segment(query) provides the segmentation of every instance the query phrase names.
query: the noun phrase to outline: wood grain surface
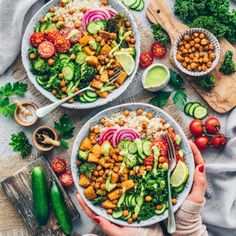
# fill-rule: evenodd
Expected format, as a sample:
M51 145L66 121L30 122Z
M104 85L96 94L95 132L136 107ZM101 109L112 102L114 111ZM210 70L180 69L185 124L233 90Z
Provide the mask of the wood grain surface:
M196 82L190 77L188 75L182 74L183 77L190 82L191 86L198 92L209 105L212 109L219 113L225 113L229 111L236 106L236 73L229 75L224 75L218 71L223 62L225 53L229 50L234 53L234 61L236 61L236 48L225 39L222 39L220 43L221 49L221 53L220 60L217 66L211 73L216 79L216 85L212 91L206 91L196 84ZM159 23L168 33L171 39L171 45L172 47L175 41L181 33L189 28L189 27L184 24L177 21L171 13L169 8L163 1L157 0L152 0L149 4L147 11L147 16L149 20L153 23ZM171 56L168 60L172 61Z
M55 216L51 213L47 226L42 227L38 224L33 214L32 203L31 177L31 171L34 166L42 166L45 170L45 171L49 185L50 180L55 179L61 189L66 203L68 208L71 219L75 219L79 217L79 213L78 212L71 201L56 177L49 164L45 158L41 157L34 161L11 176L1 182L3 189L11 202L17 210L19 214L22 218L26 225L29 232L33 235L65 235L61 231L59 226L56 221Z

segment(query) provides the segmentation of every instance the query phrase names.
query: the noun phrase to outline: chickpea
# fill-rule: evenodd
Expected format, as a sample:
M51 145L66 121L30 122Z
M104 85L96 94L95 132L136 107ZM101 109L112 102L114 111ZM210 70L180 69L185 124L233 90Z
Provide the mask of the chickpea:
M208 43L206 39L202 39L200 43L202 46L208 45L206 44Z
M207 58L206 55L203 59L204 64L205 63L209 62L208 56Z
M212 62L209 61L206 66L209 68L213 67L212 66Z
M74 53L72 54L71 54L70 58L71 60L75 60L76 59L76 55Z
M132 170L130 170L129 174L130 176L134 176L135 174L136 173Z
M188 50L186 49L184 49L182 50L184 54L187 54L188 52Z
M119 126L124 126L125 125L125 121L121 120L118 121Z
M62 92L66 92L67 91L67 87L65 86L64 85L61 89Z
M131 27L131 23L128 21L125 22L126 27Z
M185 61L184 60L184 59L181 55L177 55L176 58L179 62Z
M65 82L64 80L60 82L60 86L63 87L66 85L66 80Z
M130 43L134 44L135 43L135 39L133 38L131 38L130 41Z
M190 45L193 46L195 45L195 43L192 39L192 41L190 41Z
M190 62L190 58L186 57L184 58L186 59L184 59L186 63L189 63Z
M102 41L101 40L100 44L102 47L105 45L105 40L103 38Z
M157 210L161 210L163 207L163 205L157 205L156 208Z
M40 18L39 21L40 23L44 23L46 21L45 18Z
M215 46L214 48L214 45L210 44L209 47L210 50L214 50Z
M178 44L179 48L180 47L184 45L183 41L180 41Z
M140 108L136 110L137 115L142 115L143 113L143 109L140 109Z
M184 35L183 39L186 41L189 41L191 39L190 35Z
M106 122L106 119L104 118L103 117L100 121L100 122L103 126Z
M189 57L191 59L195 58L194 57L194 54L190 54Z
M116 174L119 170L119 169L116 165L113 169L113 170Z
M98 58L99 60L103 61L107 58L103 55L99 55Z
M100 177L101 176L104 174L104 170L100 170L99 173Z
M100 171L102 168L102 166L98 165L96 169L98 170L96 171Z
M133 220L137 220L138 216L135 214L133 214L132 217Z
M165 159L162 155L160 158L159 156L159 162L162 163L166 160Z
M99 175L98 171L94 171L93 174L94 176L98 176Z
M148 172L152 170L152 166L148 165L147 167L146 165L146 169Z
M159 169L161 169L163 164L161 163L159 163L158 166Z
M57 94L57 90L53 89L55 90L52 90L52 94L55 95Z
M122 214L124 217L128 216L129 215L129 211L128 210L124 210Z
M202 71L206 71L207 69L208 68L204 65L202 65Z
M214 53L212 53L209 55L210 59L214 59L213 60L216 58L216 54Z
M195 37L199 37L199 33L196 32L192 35Z
M175 198L173 199L172 200L172 204L174 204L174 206L177 202L177 199Z
M121 156L119 156L118 159L119 162L122 162L123 161L123 157Z
M194 47L197 49L201 48L200 47L200 44L198 42L197 45L196 43Z
M153 113L149 112L146 114L146 116L148 119L152 119L154 117Z
M202 67L200 66L199 65L197 69L200 73L202 71Z
M188 66L186 62L184 62L181 64L184 68L188 68L186 67Z
M55 60L51 58L49 59L48 60L48 64L51 66L55 64Z
M148 196L145 197L145 200L149 202L152 201L152 197L148 195Z
M191 63L191 65L190 65L192 70L195 70L197 68L197 64L195 63Z
M66 98L66 95L62 95L61 98L62 99Z
M105 211L109 214L112 214L113 212L113 210L112 209L108 209Z
M102 189L100 190L105 190L106 188L106 184L104 183L102 183L100 187Z
M50 7L49 10L49 12L55 12L55 8L54 7Z
M74 24L74 26L77 30L78 29L81 27L81 24L77 22Z
M75 102L74 98L70 98L69 101L69 103L74 103Z
M123 113L124 116L128 117L130 113L129 110L125 110Z
M108 4L108 1L106 0L101 0L101 4L105 6L109 5Z
M198 63L198 58L196 56L193 60L193 62Z
M205 38L205 34L204 33L200 33L199 38L201 39Z

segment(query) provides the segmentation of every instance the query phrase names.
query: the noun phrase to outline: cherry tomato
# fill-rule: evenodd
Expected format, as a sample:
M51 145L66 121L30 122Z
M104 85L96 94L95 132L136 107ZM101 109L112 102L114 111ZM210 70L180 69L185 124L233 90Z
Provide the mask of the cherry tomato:
M62 185L62 186L67 187L71 186L71 184L72 186L74 182L73 180L71 171L68 171L64 173L60 176L59 175L59 180Z
M160 59L164 58L164 55L165 57L167 51L165 46L164 46L159 43L156 42L152 44L151 51L154 57Z
M207 133L212 134L217 134L219 132L220 128L221 127L220 122L217 118L211 117L209 118L205 121L205 125Z
M154 157L152 156L147 157L145 158L143 163L145 167L146 166L153 166L154 162Z
M65 160L58 157L58 158L53 159L51 163L52 170L57 174L61 174L65 172L67 167L66 161Z
M54 30L49 32L46 34L46 38L48 42L49 41L54 44L55 44L55 43L57 39L58 38L62 36L61 32L57 30Z
M207 136L199 136L201 137L197 137L194 142L195 144L198 148L198 149L203 151L207 149L209 145L210 141L210 138Z
M190 124L189 129L193 136L198 137L202 135L203 133L204 135L203 124L201 120L193 120Z
M228 140L227 139L225 136L226 135L220 134L215 135L212 139L211 142L212 147L218 149L226 145Z
M154 59L152 53L150 52L143 52L142 54L141 52L140 59L140 66L144 68L145 68L151 65L152 64Z
M37 33L33 33L30 38L30 42L33 47L38 47L39 45L40 44L46 40L45 37L45 35L44 34L40 32L35 32Z
M61 53L65 53L69 50L71 45L70 46L70 41L65 38L67 37L63 36L61 36L57 38L55 42L55 47L57 52Z
M41 57L46 59L52 57L55 53L55 49L54 45L50 42L49 41L45 41L41 43L38 47L38 53L39 53Z
M155 140L154 138L152 145L158 147L160 154L160 156L166 156L168 149L168 144L166 140L162 138L156 138Z
M70 38L69 41L74 44L78 43L82 36L82 32L78 30L78 34L73 37ZM70 33L74 28L72 26L71 28L67 28L63 29L63 30L62 32L65 37L68 37Z

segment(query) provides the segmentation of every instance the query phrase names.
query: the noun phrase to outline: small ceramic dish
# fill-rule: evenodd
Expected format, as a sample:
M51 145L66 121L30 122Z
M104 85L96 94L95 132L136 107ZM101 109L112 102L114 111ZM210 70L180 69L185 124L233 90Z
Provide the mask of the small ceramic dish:
M164 88L168 83L170 79L170 73L168 68L163 64L159 63L155 63L147 68L146 69L143 74L142 79L142 83L144 88L149 91L154 92L156 92ZM154 84L153 81L151 86L147 86L147 84L145 83L148 78L148 76L152 77L152 80L155 80L156 84ZM160 76L166 72L165 76L164 80L160 82ZM155 68L158 69L158 68L161 70L157 71L155 76ZM159 85L158 83L159 81ZM156 78L153 78L154 77Z
M219 61L220 57L220 45L218 41L214 35L208 31L204 29L200 28L191 28L191 29L184 31L177 39L174 44L173 51L172 50L175 65L183 72L189 76L198 77L204 76L210 73L217 65ZM205 34L206 37L214 47L214 52L216 56L214 60L212 62L212 66L206 70L204 71L191 71L182 66L181 62L178 61L176 57L177 57L178 48L179 42L183 39L184 35L189 34L187 35L192 35L195 33L201 33Z

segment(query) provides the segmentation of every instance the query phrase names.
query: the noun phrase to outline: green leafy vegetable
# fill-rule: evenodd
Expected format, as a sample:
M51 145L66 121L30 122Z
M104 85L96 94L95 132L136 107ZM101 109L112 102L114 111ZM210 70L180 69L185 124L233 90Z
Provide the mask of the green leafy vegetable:
M175 94L173 98L173 101L178 108L181 109L182 109L187 100L187 98L186 94L182 89L178 89Z
M55 128L59 133L61 139L60 144L61 142L61 147L62 147L66 149L68 148L68 144L65 140L71 139L73 136L73 132L75 127L74 127L72 123L67 116L68 115L64 115L59 118L59 122L54 122L54 126Z
M22 157L23 158L27 156L31 153L32 147L32 146L29 142L24 132L21 132L17 134L12 134L11 136L11 140L9 144L9 145L13 147L13 151L16 152L20 152Z
M104 201L107 199L104 197L98 197L96 198L91 202L95 205L99 205Z
M215 78L211 75L206 75L206 76L198 80L197 81L197 82L200 86L206 90L210 91L211 90L214 88L215 84Z
M170 96L172 92L171 91L169 92L163 91L159 91L155 94L157 95L149 101L149 103L155 106L162 108L166 105Z
M169 84L175 88L176 89L180 89L182 86L184 81L182 77L173 70L171 69L169 69L170 73L170 79Z
M86 175L87 177L91 178L92 174L92 173L96 168L96 164L92 163L86 163L79 165L78 170L79 168L79 173L82 174Z
M152 24L151 29L152 27L153 38L154 36L155 41L156 41L163 45L168 45L166 44L170 43L170 39L168 33L162 28L160 24Z
M0 99L0 113L1 113L5 116L11 115L9 116L14 117L14 113L16 106L15 104L10 104L10 102L9 98L2 98L4 99Z
M225 55L223 64L222 65L219 70L222 73L226 75L232 74L236 72L236 65L233 60L233 52L229 51L227 51Z
M124 14L120 13L121 14L118 14L114 17L110 18L107 22L106 30L109 32L111 32L118 33L121 28L124 27L125 22L127 18L126 17Z
M15 95L23 97L27 89L27 84L20 82L17 82L13 83L8 83L0 88L0 97L10 97Z
M93 79L96 73L96 71L94 67L90 66L85 63L83 65L82 63L81 69L81 73L80 77L81 75L80 82L80 87L85 87L89 85L89 84Z

